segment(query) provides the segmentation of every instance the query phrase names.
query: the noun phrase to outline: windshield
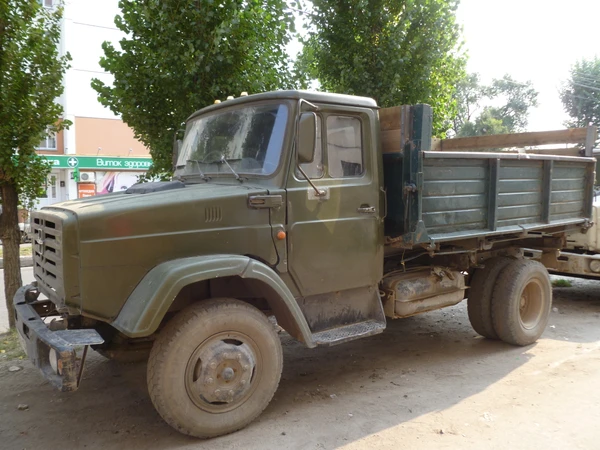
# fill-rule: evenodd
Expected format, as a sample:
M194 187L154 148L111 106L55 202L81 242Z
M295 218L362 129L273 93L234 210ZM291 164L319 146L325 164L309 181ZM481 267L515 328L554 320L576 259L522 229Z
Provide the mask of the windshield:
M286 104L272 104L252 105L233 110L198 118L188 123L185 136L177 163L177 170L180 175L228 174L233 176L237 173L244 174L270 175L277 169L280 159L288 115L288 109Z

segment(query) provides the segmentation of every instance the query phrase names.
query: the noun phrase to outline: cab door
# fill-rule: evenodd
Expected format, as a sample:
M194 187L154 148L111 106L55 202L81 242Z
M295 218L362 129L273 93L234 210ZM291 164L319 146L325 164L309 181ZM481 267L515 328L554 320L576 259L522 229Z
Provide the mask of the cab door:
M377 117L371 109L323 107L317 114L317 139L314 162L301 165L313 183L324 195L319 196L292 163L287 189L288 269L302 296L306 297L363 287L376 286L383 274L383 256L382 191L380 187L380 171L376 152L378 141L371 131L373 124L377 125Z

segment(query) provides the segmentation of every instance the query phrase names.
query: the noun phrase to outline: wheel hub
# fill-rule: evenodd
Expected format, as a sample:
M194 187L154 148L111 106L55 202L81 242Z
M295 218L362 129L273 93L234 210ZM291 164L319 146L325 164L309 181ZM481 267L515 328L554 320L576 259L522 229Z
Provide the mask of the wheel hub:
M527 299L526 295L522 295L520 301L520 308L521 314L522 314L526 307L527 303Z
M235 372L232 368L228 367L226 368L225 368L221 374L221 377L227 382L231 381L234 377L235 376Z
M224 405L233 405L244 400L250 391L256 366L256 361L252 348L239 337L222 336L210 339L199 346L189 360L186 381L186 386L191 399L205 408L216 407Z
M535 327L542 318L543 306L543 299L542 288L540 284L537 280L532 280L524 289L520 297L519 306L519 318L524 328L531 329Z

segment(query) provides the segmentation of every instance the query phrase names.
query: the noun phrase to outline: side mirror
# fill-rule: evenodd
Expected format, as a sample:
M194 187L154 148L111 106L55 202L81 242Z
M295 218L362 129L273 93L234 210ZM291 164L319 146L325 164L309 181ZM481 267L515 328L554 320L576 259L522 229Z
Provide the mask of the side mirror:
M173 154L172 165L175 170L177 166L177 162L182 145L182 140L177 140L174 142L173 149Z
M314 160L314 153L316 142L316 124L317 120L315 112L303 112L300 116L299 120L297 144L297 156L299 164L310 163Z
M177 167L177 162L182 145L182 140L177 139L178 135L181 130L177 130L174 134L173 139L172 160L172 166L174 171Z

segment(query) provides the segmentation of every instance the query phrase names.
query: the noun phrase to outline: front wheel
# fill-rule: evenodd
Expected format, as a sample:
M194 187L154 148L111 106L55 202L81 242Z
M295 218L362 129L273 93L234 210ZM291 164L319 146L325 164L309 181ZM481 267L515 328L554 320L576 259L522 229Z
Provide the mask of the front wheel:
M167 324L156 339L150 355L147 375L149 392L154 406L167 423L182 433L201 438L207 438L233 432L246 426L260 414L269 403L278 386L282 369L282 350L280 341L267 317L254 307L236 299L214 299L192 305L181 312Z
M495 331L500 339L510 344L522 346L534 343L543 333L548 323L552 300L552 288L548 273L545 267L540 262L529 260L514 260L500 274L495 285L492 300L492 319Z

